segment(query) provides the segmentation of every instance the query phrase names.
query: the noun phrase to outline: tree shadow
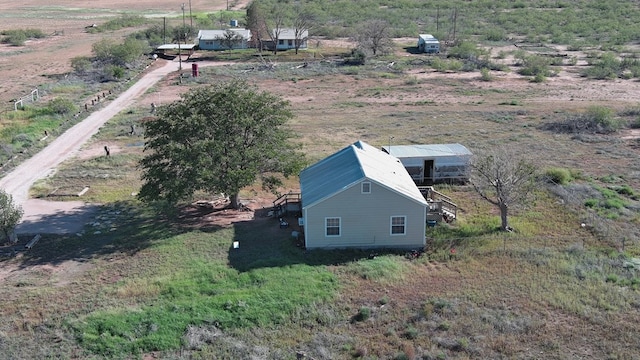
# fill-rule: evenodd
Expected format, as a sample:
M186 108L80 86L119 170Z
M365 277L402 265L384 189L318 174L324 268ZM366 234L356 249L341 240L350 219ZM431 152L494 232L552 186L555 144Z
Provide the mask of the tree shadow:
M74 208L69 210L59 211L24 219L16 228L16 233L20 236L26 236L38 234L68 234L82 232L84 224L90 222L99 210L101 206L97 205L88 204L83 206ZM45 201L44 204L49 203Z
M88 220L79 232L55 233L51 231L28 233L24 231L20 234L18 243L0 247L0 264L18 258L18 268L24 268L36 265L58 265L67 261L85 262L91 259L117 254L131 255L154 244L163 239L178 234L184 230L173 225L168 219L158 215L152 208L123 203L106 205L93 205L87 208L85 213L73 213L61 212L41 217L38 221L26 224L23 229L36 229L47 226L51 229L63 228L68 222L83 218ZM40 240L29 250L25 246L37 234L41 234Z
M300 264L315 266L320 265L338 265L373 257L379 254L387 252L398 253L393 250L373 250L351 249L319 250L309 251L305 249L301 240L291 235L295 231L299 233L300 229L297 225L297 219L293 217L286 217L282 219L290 225L286 227L281 227L279 218L269 217L257 211L254 220L239 222L234 224L235 235L233 241L237 243L237 248L230 244L228 256L228 261L231 267L241 272L245 272L254 269L272 267L283 267Z

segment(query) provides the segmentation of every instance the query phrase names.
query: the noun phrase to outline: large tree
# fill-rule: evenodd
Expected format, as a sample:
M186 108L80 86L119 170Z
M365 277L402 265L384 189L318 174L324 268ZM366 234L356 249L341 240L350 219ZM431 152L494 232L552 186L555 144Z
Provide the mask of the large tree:
M21 219L23 214L23 211L21 207L13 202L13 196L4 191L0 189L0 230L4 239L9 239L16 238L11 234L14 234L15 228Z
M191 198L196 191L203 191L210 194L223 193L229 195L233 209L240 206L238 195L241 189L254 183L259 176L264 186L274 188L280 184L280 175L288 176L300 170L303 164L303 156L289 140L293 134L283 127L292 116L288 102L270 93L258 91L243 81L233 81L194 89L181 96L182 100L157 108L157 118L146 124L145 156L141 162L144 183L138 196L144 201L165 200L174 203Z
M526 203L535 187L536 167L523 159L505 147L500 147L474 157L471 166L471 183L481 197L498 208L501 216L501 230L511 231L508 220L509 209Z
M250 42L261 52L263 48L263 41L269 37L268 32L264 8L258 1L252 1L248 6L246 12L246 21L247 27L251 32L251 38Z
M372 19L365 22L356 27L356 31L352 38L357 44L358 48L374 56L390 52L393 47L393 42L391 38L391 27L387 21L378 19Z

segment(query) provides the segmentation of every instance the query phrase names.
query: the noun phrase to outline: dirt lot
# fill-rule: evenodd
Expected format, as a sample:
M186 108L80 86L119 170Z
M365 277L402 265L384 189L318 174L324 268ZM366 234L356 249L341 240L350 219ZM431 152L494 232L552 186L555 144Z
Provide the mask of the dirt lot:
M12 1L0 0L0 30L21 29L39 29L49 36L43 39L28 41L25 46L17 47L6 44L0 44L0 76L3 80L0 85L0 112L6 109L9 101L30 93L32 89L61 76L70 71L70 59L77 56L90 56L92 44L105 37L124 37L125 32L102 34L88 34L84 28L93 24L99 24L125 13L135 13L154 18L167 17L168 21L179 22L182 15L181 2L162 0L142 0L138 1L106 0L98 3L93 1L59 0L47 3L43 7L43 2L38 0ZM191 3L192 13L218 10L226 8L226 0L193 0ZM231 9L241 9L247 0L229 2Z

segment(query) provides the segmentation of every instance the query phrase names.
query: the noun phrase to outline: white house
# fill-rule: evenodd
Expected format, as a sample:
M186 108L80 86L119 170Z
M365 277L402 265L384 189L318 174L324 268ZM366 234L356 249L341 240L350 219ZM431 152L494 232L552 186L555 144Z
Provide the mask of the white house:
M418 40L417 46L419 52L432 53L439 53L440 49L440 42L433 35L429 34L420 34Z
M249 42L251 39L251 33L249 29L235 28L224 30L200 30L198 33L198 42L200 50L217 50L240 49L247 49L249 46Z
M421 185L442 182L467 182L469 174L469 165L471 160L472 154L464 145L457 144L436 144L383 146L382 150L387 153L399 159L405 167L410 175L416 183Z
M277 29L272 30L272 39L275 39L277 34L278 39L277 44L277 50L282 50L295 49L296 41L298 41L300 46L299 45L298 49L308 49L308 31L301 31L296 37L296 30L292 28L281 28L278 33ZM273 50L274 44L274 40L269 39L263 41L263 46L268 49Z
M302 220L306 249L326 248L396 248L417 249L425 246L425 235L427 202L399 160L361 141L359 141L303 170L300 175L302 210Z

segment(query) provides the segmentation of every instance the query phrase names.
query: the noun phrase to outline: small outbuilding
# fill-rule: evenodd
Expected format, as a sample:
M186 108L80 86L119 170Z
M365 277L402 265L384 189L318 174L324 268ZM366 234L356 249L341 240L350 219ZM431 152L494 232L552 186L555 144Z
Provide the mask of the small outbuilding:
M245 49L249 48L249 43L251 39L251 33L250 29L234 28L223 30L200 30L198 33L198 45L200 50L220 50L241 49Z
M193 55L197 44L183 44L177 43L179 44L164 44L159 46L155 49L154 53L164 57L165 56L171 56L179 54L183 55L187 55L189 56Z
M469 177L469 168L472 154L465 146L456 143L454 144L436 144L414 145L405 145L383 146L382 150L400 160L415 183L419 185L430 185L435 183L452 182L467 182Z
M434 37L433 35L429 34L420 34L418 40L417 47L419 52L430 53L440 53L440 44L439 40Z
M394 248L417 249L425 246L426 212L428 205L423 195L398 159L362 141L359 141L303 170L300 174L302 217L298 222L303 226L305 245L307 249L328 248Z

